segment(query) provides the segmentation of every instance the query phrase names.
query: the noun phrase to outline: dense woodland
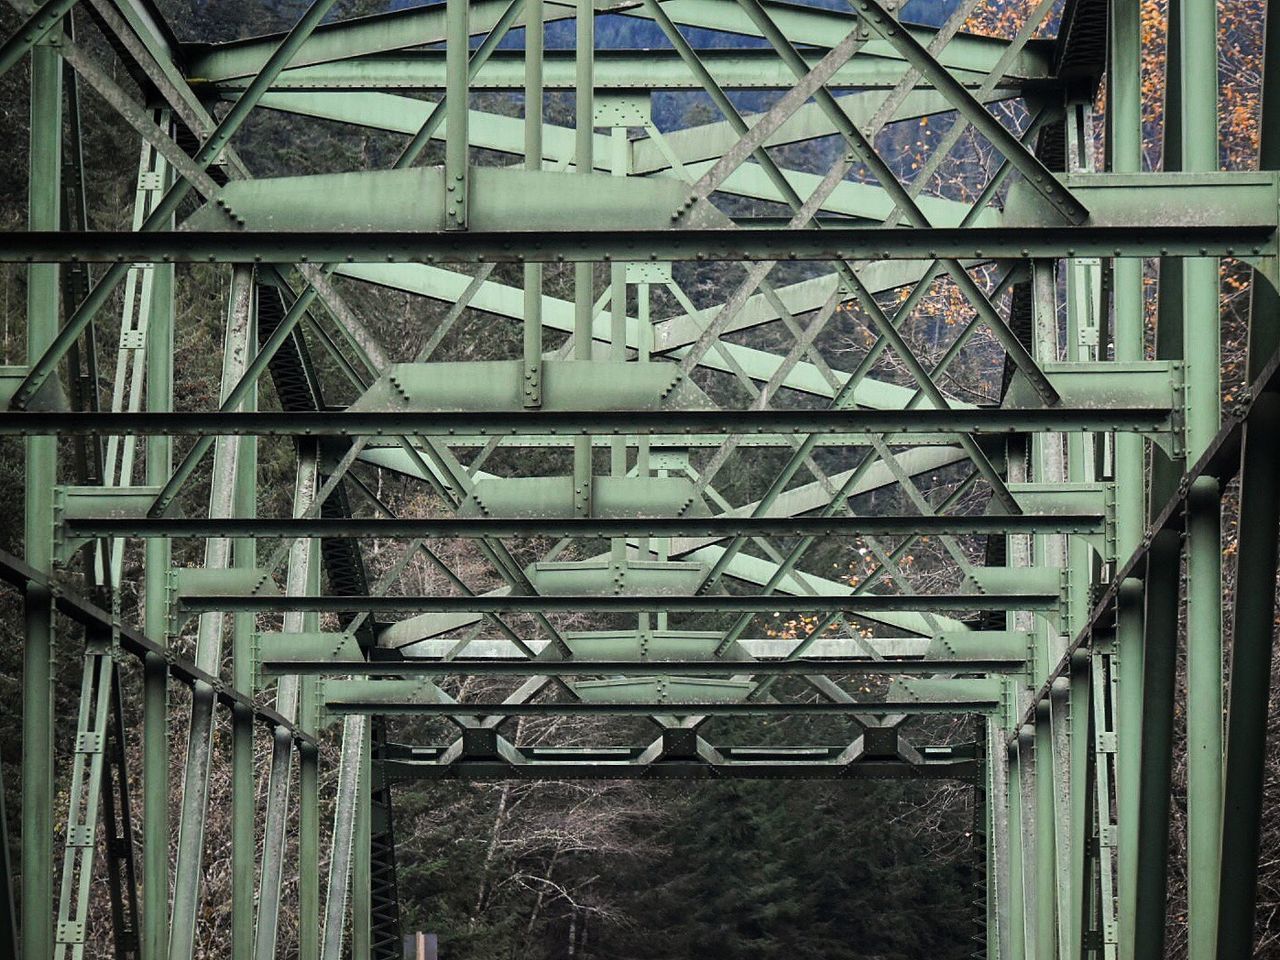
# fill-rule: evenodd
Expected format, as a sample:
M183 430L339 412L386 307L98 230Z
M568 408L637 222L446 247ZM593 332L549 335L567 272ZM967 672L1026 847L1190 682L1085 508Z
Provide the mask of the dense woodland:
M970 785L928 783L771 781L740 784L620 783L408 784L394 792L400 902L405 929L436 932L445 960L549 960L567 957L648 960L795 957L958 960L980 950L984 851ZM264 112L243 130L235 145L256 176L386 167L403 144L388 134ZM178 273L176 388L179 408L210 408L216 400L228 271L194 266ZM1223 164L1240 169L1254 165L1262 0L1227 0L1219 5L1228 46L1221 65ZM128 229L138 156L133 133L86 89L84 143L92 226ZM282 28L297 18L299 2L161 0L160 6L182 38L223 41ZM433 335L446 309L440 305L348 281L340 288L395 359L409 359ZM10 827L16 833L19 810L21 618L12 595L0 592L0 713L0 752ZM229 769L216 761L199 957L226 957L229 874ZM18 68L0 80L0 229L23 229L26 188L26 75ZM469 310L439 345L439 359L518 357L519 328ZM912 319L907 335L922 357L939 357L955 334L956 291L940 283ZM996 399L1000 365L990 338L977 337L944 386L967 399ZM931 192L959 198L975 196L992 159L984 144L968 137L936 175ZM21 553L21 452L14 440L0 442L0 547ZM835 721L742 727L721 720L717 735L727 742L837 741L848 729ZM287 515L294 459L290 443L262 443L259 514ZM887 129L877 144L907 178L947 127L944 118ZM1157 80L1165 14L1162 0L1144 2L1152 69L1147 85L1148 163L1161 164L1161 88ZM0 267L0 363L22 362L24 272ZM67 769L82 639L69 630L58 644L60 770ZM1225 266L1223 289L1227 399L1236 388L1244 320L1243 271ZM834 367L850 369L867 348L869 324L849 310L824 331L818 344ZM526 719L509 731L523 743L597 743L606 732L585 721ZM1263 857L1260 958L1279 950L1280 857ZM664 130L719 119L705 97L669 94L655 96L655 117ZM679 279L700 306L721 301L739 276L713 265L689 265ZM1033 4L1000 0L972 18L969 28L1009 37ZM600 46L643 47L663 42L632 20L603 16L596 30ZM381 497L404 513L436 509L413 484L368 472ZM813 562L850 581L867 574L867 559L842 543L815 550ZM928 543L908 558L912 583L949 586L945 554ZM791 168L824 171L838 145L823 142L777 150ZM496 585L493 573L461 544L443 551L475 591ZM172 692L175 814L189 699L177 688ZM753 500L770 475L764 468L718 480L734 502ZM954 0L909 0L904 17L938 25L955 6ZM438 571L415 561L406 571L404 593L425 593L445 587ZM127 554L122 610L133 616L141 600L140 555ZM972 724L913 726L920 742L975 739ZM77 38L130 81L89 20L77 18ZM98 331L105 398L117 340L108 311ZM445 728L397 721L391 738L437 743ZM745 396L729 377L709 377L700 384L716 399L743 406ZM788 350L790 337L778 324L751 332L751 346ZM757 624L765 632L804 632L806 622L784 611ZM474 107L520 116L519 98L477 94ZM1171 916L1173 956L1180 950L1182 879L1175 869ZM547 122L573 125L572 97L551 95ZM334 17L386 9L376 0L339 0ZM865 497L864 511L893 510L900 492ZM376 544L364 558L376 577L394 558ZM887 358L874 369L877 377L906 384L906 374ZM940 471L930 491L935 501L953 489L959 478ZM570 274L549 269L548 292L569 293ZM506 468L555 473L554 453L545 462L506 463ZM614 742L633 742L646 728L612 724ZM193 513L207 494L207 477L186 492ZM0 4L0 31L7 34L18 22L12 8ZM1267 847L1280 852L1280 819L1271 814ZM767 107L768 97L753 93L739 101L743 111ZM1272 738L1271 785L1280 773L1280 738ZM553 27L547 45L571 46L572 35ZM108 922L102 897L95 923L105 946ZM183 544L175 563L200 562L190 544ZM729 45L730 38L707 33L699 43ZM494 277L518 284L518 274L501 267ZM288 956L294 923L286 923L282 951ZM440 146L434 143L422 162L440 162ZM259 742L263 790L268 743ZM479 155L478 163L509 163L511 158ZM657 298L655 316L678 308ZM225 731L217 745L223 759L230 750ZM349 399L333 377L335 403ZM332 794L331 761L321 787ZM1106 88L1099 91L1099 131ZM268 384L262 406L275 402Z

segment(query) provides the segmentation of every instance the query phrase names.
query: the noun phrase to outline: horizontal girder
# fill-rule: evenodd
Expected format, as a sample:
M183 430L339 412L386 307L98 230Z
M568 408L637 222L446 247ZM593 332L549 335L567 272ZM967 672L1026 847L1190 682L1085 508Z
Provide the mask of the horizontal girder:
M814 701L781 703L768 701L729 702L715 701L615 702L552 702L508 703L442 702L434 703L402 702L391 699L337 699L327 696L324 705L326 710L336 714L375 714L456 717L586 716L620 716L651 717L657 715L697 716L851 716L857 714L895 714L902 713L940 715L983 713L1000 707L999 697L928 701L910 700Z
M1018 659L878 660L803 656L793 659L751 660L724 659L708 660L568 660L479 660L462 657L448 660L296 660L264 658L260 666L264 674L334 675L407 677L460 675L519 676L662 676L667 675L764 676L847 674L872 675L960 673L1009 673L1025 671L1026 659Z
M210 595L182 597L177 604L187 615L209 611L246 612L475 612L479 613L592 611L603 613L669 612L674 613L767 613L802 605L808 609L852 612L917 610L960 611L997 610L1054 611L1062 602L1059 593L1029 592L1008 594L913 594L807 595L800 597L729 595L674 596L605 595L357 596Z
M467 518L278 518L79 518L63 520L63 532L72 537L200 538L205 537L319 537L323 539L373 537L467 538L551 536L586 538L613 537L656 537L805 536L810 537L944 535L1002 535L1012 533L1096 534L1106 532L1106 515L1074 512L976 516L894 515L806 517L764 517L734 516L635 518Z
M398 90L443 91L446 83L444 50L418 50L353 58L285 70L272 85L273 90L331 91L336 90ZM597 50L594 59L593 83L596 90L639 91L703 89L675 50L650 49L646 50ZM771 49L745 47L739 49L711 48L698 50L698 57L721 86L730 89L788 89L796 78ZM901 62L889 57L865 56L852 59L836 71L829 86L836 88L880 89L894 87L902 76ZM496 50L470 83L472 90L524 91L525 57L521 50ZM577 82L574 50L546 50L543 57L543 83L546 90L573 90ZM252 78L203 75L193 79L192 87L200 91L240 91ZM983 72L957 69L955 76L967 85L976 86L986 79ZM1011 76L1002 79L999 87L1010 95L1022 89L1028 78ZM822 55L805 51L805 60L814 65Z
M984 435L1042 432L1153 431L1169 428L1170 408L1115 407L1101 406L1084 408L1005 409L984 407L938 410L921 409L876 411L856 408L845 409L746 411L622 410L498 412L416 411L344 411L305 413L244 412L135 413L131 414L15 412L0 413L0 435L35 436L39 435L296 436L402 436L488 439L493 437L605 435L678 437L684 433L734 435L802 433L860 435L958 433Z
M131 233L88 231L73 233L29 231L0 233L0 262L304 263L333 261L406 263L565 262L632 262L672 260L735 261L937 259L1053 259L1068 251L1075 257L1233 257L1274 259L1278 251L1275 224L1257 216L1251 224L1223 225L1141 226L1045 226L974 228L831 228L816 232L786 229L568 230L549 235L542 232L445 232L408 235L402 232L294 231Z

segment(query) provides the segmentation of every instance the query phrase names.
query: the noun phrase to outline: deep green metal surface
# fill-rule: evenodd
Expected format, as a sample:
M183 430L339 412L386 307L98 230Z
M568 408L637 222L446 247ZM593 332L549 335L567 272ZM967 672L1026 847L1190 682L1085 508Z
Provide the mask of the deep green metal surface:
M1276 569L1276 424L1280 158L1274 123L1264 123L1260 171L1218 170L1215 5L1185 0L1170 8L1164 170L1143 169L1143 39L1137 3L1071 0L1046 37L1047 0L1009 40L964 32L976 0L939 28L899 23L894 7L863 0L839 10L761 0L458 0L325 23L331 0L316 0L287 33L227 43L178 44L143 0L93 0L95 18L149 89L145 108L63 27L73 4L47 0L0 47L0 72L31 63L29 230L0 235L0 260L28 265L26 357L0 370L0 434L25 438L25 559L0 554L0 574L24 595L22 957L82 956L98 814L114 770L100 751L114 673L101 648L87 649L69 797L55 801L52 703L54 638L71 622L143 660L139 957L187 960L202 933L205 832L216 731L231 729L231 957L276 957L286 888L296 878L301 957L385 957L398 942L390 795L402 780L879 777L980 780L987 857L986 954L991 960L1126 959L1164 955L1180 603L1186 598L1189 956L1241 960L1251 954ZM63 63L99 93L143 140L132 231L64 229L63 136L80 137L78 89ZM251 114L265 126L305 115L405 137L392 168L251 178L235 137ZM174 409L181 263L228 264L218 409ZM1217 277L1222 257L1254 268L1247 387L1224 422ZM633 747L525 745L505 718L534 715L652 718L657 738ZM364 283L423 300L442 319L417 354L379 340L345 293ZM847 719L845 743L717 747L716 717ZM65 375L91 349L118 288L125 292L110 405ZM292 516L257 516L262 437L293 439ZM980 716L982 744L914 745L883 714ZM193 690L177 830L169 826L170 681ZM967 129L995 153L966 195L927 187ZM597 50L595 15L608 12L646 23L666 39L657 50ZM909 178L881 135L937 118L945 129ZM705 95L719 115L670 130L654 124L652 92ZM115 616L127 541L143 539L143 627ZM949 340L929 359L913 348L915 315L947 283ZM1241 473L1238 588L1223 591L1223 491ZM448 717L458 736L442 744L402 745L386 734L403 715ZM501 584L479 593L441 559L439 541L456 541ZM380 497L379 470L421 490L422 515L395 516ZM511 678L505 700L453 699L447 677ZM1142 257L1160 260L1159 323L1149 356ZM448 590L424 596L398 579L418 557L443 574ZM524 98L523 117L478 108L474 91ZM200 540L203 565L173 569L171 543ZM177 517L178 498L209 478L208 508ZM1235 623L1224 735L1222 622ZM545 24L570 20L574 49L545 49ZM361 551L376 538L394 558L373 580ZM931 555L945 587L918 588L915 555ZM860 350L835 347L854 316L868 336ZM548 94L573 102L573 121L551 122ZM845 688L869 674L889 678L875 697ZM688 29L721 31L726 43L699 48ZM736 91L774 91L752 115ZM1267 57L1262 84L1269 108L1279 75ZM59 437L79 451L74 471L57 460ZM271 757L264 784L254 782L257 752ZM54 837L66 840L57 894ZM257 403L265 375L280 406ZM328 724L337 755L315 739ZM84 264L109 264L90 285Z

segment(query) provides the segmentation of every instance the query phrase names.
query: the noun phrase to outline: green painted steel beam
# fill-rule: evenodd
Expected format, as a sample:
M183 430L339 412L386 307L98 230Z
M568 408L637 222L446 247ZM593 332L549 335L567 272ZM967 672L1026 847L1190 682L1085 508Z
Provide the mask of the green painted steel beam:
M892 659L903 662L924 657L933 640L921 637L875 637L854 639L834 633L811 642L805 649L813 657L845 660L855 663L872 661L881 658ZM377 644L381 647L398 647L403 656L422 659L448 659L457 643L452 639L422 639L401 643L399 628L410 621L399 621L382 627ZM478 637L469 642L458 658L525 660L528 656L509 639ZM738 646L746 655L762 659L781 659L793 654L801 640L793 639L756 637L739 639ZM548 641L530 637L524 641L526 646L536 654L541 654L549 645ZM708 636L717 642L721 635L719 631L707 631ZM971 631L979 637L987 631Z
M593 660L552 661L544 659L522 661L507 659L396 660L264 659L260 666L265 675L331 675L416 677L421 676L662 676L666 675L709 676L836 675L844 674L875 675L954 673L1011 673L1025 671L1026 659L885 660L805 657L795 659L773 660Z
M484 437L459 434L449 440L450 448L482 447L495 442L499 448L559 448L573 445L573 436L494 436ZM374 438L362 449L358 457L361 461L409 476L424 477L413 460L399 445L389 447L387 438ZM651 451L680 456L696 449L717 448L725 441L727 434L690 433L677 435L650 434ZM919 449L955 448L956 434L912 432L884 434L882 439L891 446L908 446ZM775 433L735 434L737 446L744 449L782 447L794 448L794 435ZM871 445L872 438L867 434L826 433L819 435L815 445L819 447L865 447ZM612 445L612 435L599 434L592 437L592 447L607 447ZM946 464L964 462L968 455L953 450L946 459ZM493 476L482 471L477 478Z
M453 195L445 167L416 167L381 171L365 171L234 181L224 187L215 202L208 203L183 222L184 231L225 230L227 208L245 223L248 232L260 230L302 232L332 229L348 231L453 231L445 210ZM532 171L509 167L472 166L467 170L469 231L482 232L522 227L552 232L607 222L606 217L621 228L664 229L684 193L682 185L660 178L631 179L583 172ZM709 212L706 222L724 224L725 217ZM574 205L562 203L569 194L579 199ZM461 157L454 164L461 170Z
M904 410L878 411L859 409L744 411L635 410L495 412L344 411L315 413L215 412L65 414L32 412L0 412L0 435L37 436L144 436L312 436L340 437L405 435L446 438L539 435L679 436L683 433L750 434L870 434L955 433L993 435L1048 431L1058 432L1153 431L1170 429L1170 410L1157 407L1094 407L1080 408L1007 409L986 407L951 410Z
M449 228L444 209L449 195L442 167L423 167L384 171L366 171L234 181L222 188L215 203L208 203L184 222L184 232L228 230L227 210L243 223L249 236L261 231L346 231L354 234L412 230L430 232ZM703 203L676 228L672 223L683 210L686 187L667 178L625 178L597 174L584 181L581 174L478 166L469 171L472 214L468 226L478 234L497 230L586 232L606 219L619 232L669 229L676 235L729 223L724 215ZM1124 227L1154 230L1170 227L1226 229L1275 228L1273 211L1280 203L1280 186L1274 171L1213 174L1071 174L1058 178L1059 186L1041 187L1061 199L1064 192L1090 211L1084 230ZM1044 228L1060 222L1059 208L1019 182L1012 190L998 227ZM953 216L924 220L932 231L955 229ZM759 234L775 228L752 226L750 220L738 219L738 225ZM972 224L972 236L980 238L997 227ZM1063 233L1057 248L1071 248L1073 233ZM844 233L850 229L831 224L822 233ZM884 207L867 211L870 217L884 216ZM953 203L951 209L963 215L968 206ZM568 207L559 200L573 194L576 202ZM930 212L918 204L922 217Z
M273 84L272 89L305 91L386 90L443 91L446 83L445 56L443 50L415 50L344 59L286 70ZM699 83L672 49L597 49L594 54L594 84L597 90L645 91L702 89ZM759 47L700 49L697 54L722 87L733 89L786 89L794 85L794 77L773 52ZM902 76L902 65L897 59L862 54L843 65L831 79L834 88L892 89ZM525 57L522 50L498 50L489 58L470 86L475 90L523 92ZM575 87L574 51L551 49L543 54L544 87L548 90L571 90ZM192 88L202 93L236 92L248 84L247 76L226 77L206 73L191 78ZM981 85L985 72L959 69L952 74L969 87ZM1026 79L1010 75L997 86L1006 97L1016 95ZM815 65L820 54L806 51L806 60Z
M54 662L55 622L50 583L30 579L20 585L24 592L23 613L24 638L21 695L21 872L20 901L23 960L46 960L53 955L56 935L54 919L54 817L55 789ZM64 145L63 66L51 41L42 32L31 55L30 124L27 221L31 229L59 230L63 224L62 193L62 160ZM54 555L51 535L54 518L53 488L58 475L58 444L54 436L28 439L24 446L24 556L42 574L51 574ZM61 269L55 265L35 265L27 273L26 361L32 365L55 342L60 322Z
M1096 513L1054 513L986 516L900 516L760 517L508 518L313 518L309 519L156 517L78 519L62 521L62 529L70 537L162 537L166 538L271 537L322 537L327 539L373 537L471 538L551 536L594 538L600 537L717 536L853 536L964 535L983 536L1025 533L1094 534L1105 531L1105 517Z
M614 702L578 702L560 703L538 702L514 704L440 703L416 703L385 700L337 699L326 693L323 708L333 714L353 714L464 717L579 716L643 716L666 715L689 716L849 716L855 714L915 714L944 715L985 713L997 708L1000 702L998 697L932 701L901 700L785 703L758 701L735 703L695 701L673 701L638 703Z
M661 260L734 261L928 259L1026 259L1058 256L1066 246L1075 256L1168 257L1218 256L1263 259L1267 280L1275 279L1276 226L1266 221L1266 209L1254 209L1243 222L1220 225L1132 225L1053 227L832 229L802 232L784 229L567 230L554 234L537 231L423 233L324 231L192 232L132 234L110 231L84 231L72 234L31 231L0 234L0 262L290 263L332 260L441 263L654 261Z
M973 745L911 745L909 756L874 753L858 740L849 745L790 747L707 745L699 754L684 749L678 732L657 751L651 746L590 746L584 747L518 746L499 758L484 744L463 740L461 753L455 745L425 746L397 744L391 745L390 773L400 779L532 779L551 776L563 779L703 778L714 777L764 779L781 778L828 779L859 778L908 778L912 779L973 778L980 767Z
M303 596L216 594L183 597L177 604L187 616L211 611L308 612L332 613L353 612L476 612L480 613L592 611L604 613L670 612L683 613L755 612L762 613L798 608L859 612L932 610L947 611L1003 610L1052 611L1059 609L1060 595L1030 592L1013 594L943 594L909 595L880 594L804 596L801 603L778 596L712 595L688 596L595 595L373 596Z
M680 758L643 764L624 761L587 759L579 761L534 760L513 764L502 761L470 760L450 763L398 760L389 762L390 774L400 780L527 781L532 780L580 781L657 780L768 780L772 779L835 780L858 779L971 780L979 776L980 764L973 760L936 760L924 763L889 760L872 760L840 763L791 761L745 760L711 763Z

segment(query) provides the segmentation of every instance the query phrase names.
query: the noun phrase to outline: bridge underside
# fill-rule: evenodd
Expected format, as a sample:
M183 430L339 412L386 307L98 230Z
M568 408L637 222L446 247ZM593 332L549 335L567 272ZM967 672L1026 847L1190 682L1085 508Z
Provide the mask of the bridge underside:
M1164 957L1175 714L1185 714L1189 955L1243 960L1252 954L1280 495L1277 295L1280 123L1263 121L1260 170L1220 172L1216 130L1218 33L1214 0L1171 0L1163 170L1143 166L1141 10L1129 0L998 4L961 0L942 25L910 25L887 0L821 7L764 0L450 0L347 21L328 18L334 0L316 0L285 34L211 43L178 40L147 0L12 0L22 24L0 48L0 71L30 70L30 230L0 235L0 260L27 265L26 353L0 368L0 435L25 438L25 556L0 555L0 574L24 600L23 746L20 862L0 934L24 960L82 956L106 914L119 956L190 958L200 926L211 767L230 763L235 891L229 957L276 955L283 886L296 885L302 957L399 957L392 797L407 781L461 779L945 778L972 784L983 818L988 958ZM88 206L80 143L90 88L140 149L130 230ZM1224 413L1219 269L1252 282L1245 373ZM84 667L70 768L57 769L51 688L54 644L73 644ZM186 328L218 322L220 384L202 405L178 358ZM317 158L289 140L308 124L392 147ZM174 307L216 271L221 318ZM525 737L522 718L573 717L562 740ZM647 48L604 49L596 23L623 24ZM254 742L271 743L265 808L256 807ZM107 858L111 911L93 911L95 857ZM176 686L188 688L180 743L169 744ZM1280 99L1280 70L1263 60L1265 107ZM170 819L170 764L182 770L176 823ZM1224 580L1224 515L1235 560Z

